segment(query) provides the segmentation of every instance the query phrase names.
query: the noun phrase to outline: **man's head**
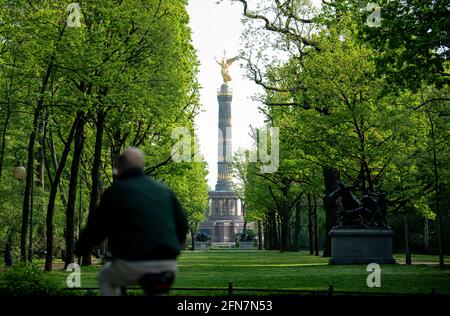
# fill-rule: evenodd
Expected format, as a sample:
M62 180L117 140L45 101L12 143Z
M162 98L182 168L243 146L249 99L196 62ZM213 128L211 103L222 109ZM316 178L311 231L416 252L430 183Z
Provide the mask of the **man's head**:
M127 147L122 153L119 157L117 163L117 172L119 176L128 170L133 169L144 169L145 162L144 161L144 155L142 151L136 147Z

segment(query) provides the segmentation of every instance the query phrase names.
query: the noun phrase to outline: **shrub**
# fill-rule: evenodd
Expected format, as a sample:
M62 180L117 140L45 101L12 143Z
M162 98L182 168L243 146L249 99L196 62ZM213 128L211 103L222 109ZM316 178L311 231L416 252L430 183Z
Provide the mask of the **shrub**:
M198 232L196 235L195 240L198 242L206 242L209 240L209 236L206 233L202 232Z
M251 230L247 230L245 233L241 233L239 237L239 240L242 242L251 242L255 240L256 234L252 231Z
M58 284L42 271L33 265L28 264L26 265L18 265L14 267L6 268L0 275L0 295L17 296L58 296L63 295L62 289Z

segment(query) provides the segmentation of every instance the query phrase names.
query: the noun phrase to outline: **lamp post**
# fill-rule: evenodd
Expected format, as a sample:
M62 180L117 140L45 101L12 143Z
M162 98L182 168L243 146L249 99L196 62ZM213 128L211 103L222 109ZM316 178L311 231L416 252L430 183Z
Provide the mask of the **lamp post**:
M27 170L26 169L21 163L21 158L18 154L19 150L27 150L27 148L25 147L20 147L15 150L15 157L16 161L15 165L13 169L13 174L15 178L19 181L23 181L25 179ZM31 184L32 186L30 194L30 215L29 221L30 225L29 240L29 250L28 255L30 263L32 260L33 248L32 250L33 227L33 198L34 176L34 172L32 172L31 179Z
M18 157L18 151L22 149L27 149L24 147L20 147L15 150L15 155L16 163L13 169L13 174L16 179L20 181L24 179L26 176L26 169L21 163L21 159L19 155Z

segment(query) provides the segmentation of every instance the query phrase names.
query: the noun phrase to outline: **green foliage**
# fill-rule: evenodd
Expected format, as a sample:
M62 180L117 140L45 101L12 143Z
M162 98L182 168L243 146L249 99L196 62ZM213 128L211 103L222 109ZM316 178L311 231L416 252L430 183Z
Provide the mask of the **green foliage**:
M365 24L369 14L364 1L333 0L323 2L320 12L312 10L308 1L287 1L282 5L277 1L238 1L245 4L244 17L246 29L243 35L245 47L240 54L245 58L248 77L264 88L264 92L254 97L261 102L267 125L280 127L280 168L275 174L259 175L257 163L249 163L241 153L236 168L241 179L240 186L250 213L257 214L258 220L263 220L266 228L282 226L285 221L293 223L292 212L273 211L283 209L295 195L313 193L323 197L327 180L320 169L331 169L344 181L355 186L359 197L369 192L384 191L388 193L389 212L413 212L418 216L433 220L438 213L447 214L442 205L448 205L449 171L449 117L448 104L450 97L448 90L448 4L443 1L378 1L381 7L381 27L370 27ZM326 222L333 221L332 215L326 212Z
M174 140L170 136L175 127L186 127L194 134L194 118L199 112L197 72L198 60L192 43L185 1L142 1L130 0L115 2L96 0L81 4L81 27L67 27L67 2L43 1L1 1L0 10L1 53L0 59L0 161L0 245L11 236L15 253L18 249L21 220L21 212L25 183L19 183L10 176L15 160L14 154L16 149L27 145L33 130L39 131L33 144L35 179L33 189L33 246L35 253L43 253L46 247L45 232L49 225L54 227L54 253L59 255L64 248L67 204L73 151L72 140L67 137L77 115L82 113L84 144L79 172L80 176L76 196L75 236L87 220L92 186L93 161L100 116L105 118L101 147L100 168L100 193L115 180L113 173L117 154L127 146L139 146L146 154L146 173L168 183L181 198L193 226L201 220L207 204L206 167L204 163L189 164L185 163L175 164L170 157ZM46 224L46 212L49 201L49 194L66 143L71 147L58 187L54 216L49 216ZM22 165L27 165L27 148L19 151ZM33 115L38 115L38 122L33 122Z
M0 275L0 295L17 296L58 296L63 295L62 289L56 281L35 266L35 265L28 264L26 265L19 265L10 268L6 268Z
M206 175L206 166L204 162L193 162L189 163L179 163L165 169L170 168L171 172L166 175L162 175L161 178L177 195L181 202L188 219L191 230L196 231L197 225L204 219L204 215L209 206L208 201L208 195Z
M439 0L435 1L410 0L406 1L394 0L396 1L381 1L381 13L382 21L379 28L371 28L360 22L361 30L360 35L363 41L370 43L378 52L376 58L379 74L387 74L390 82L408 86L414 89L420 88L423 81L440 86L449 85L449 67L448 60L450 56L450 36L448 32L450 26L448 1ZM360 17L363 23L367 13Z

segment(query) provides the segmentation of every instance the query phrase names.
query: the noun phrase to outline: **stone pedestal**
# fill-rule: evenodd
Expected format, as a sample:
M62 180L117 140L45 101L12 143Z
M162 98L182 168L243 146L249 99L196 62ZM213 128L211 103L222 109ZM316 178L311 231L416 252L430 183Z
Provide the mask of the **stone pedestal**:
M236 239L236 235L242 232L244 222L241 218L231 219L233 218L225 219L215 219L214 217L210 217L199 226L199 231L206 233L211 239L211 243L235 243Z
M330 264L367 264L371 263L388 264L395 263L392 253L392 241L394 233L391 229L355 229L335 228L330 231L331 241L331 248L332 256L330 260Z
M235 191L226 191L214 190L216 191L209 191L210 207L207 211L207 220L201 223L198 230L205 233L209 236L212 243L235 243L237 234L241 233L244 225L243 211L242 209L241 202Z
M195 245L195 249L198 250L208 250L209 248L209 242L197 242L196 240Z
M251 250L254 248L254 244L253 240L252 242L244 242L240 241L239 244L239 249L246 250Z

